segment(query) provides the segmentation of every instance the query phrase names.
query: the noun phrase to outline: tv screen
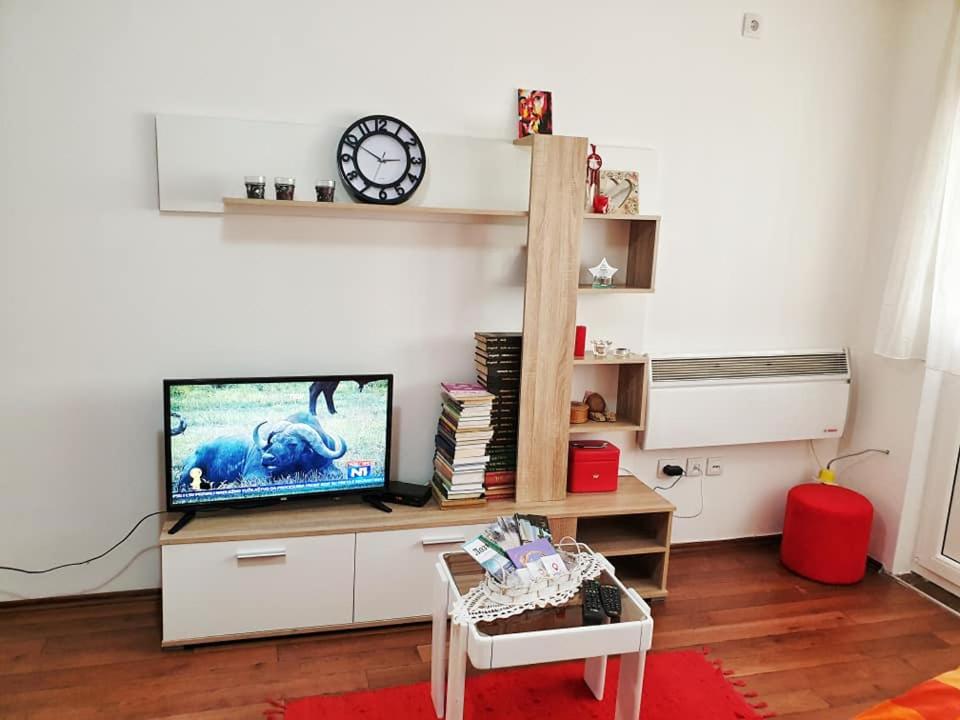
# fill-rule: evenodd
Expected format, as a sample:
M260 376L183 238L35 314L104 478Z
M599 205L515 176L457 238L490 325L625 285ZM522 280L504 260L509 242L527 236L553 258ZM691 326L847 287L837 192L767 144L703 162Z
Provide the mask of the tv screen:
M307 377L183 380L164 380L167 505L169 510L187 510L217 505L257 503L276 498L289 499L326 494L342 494L386 487L389 475L389 447L393 375L332 375Z

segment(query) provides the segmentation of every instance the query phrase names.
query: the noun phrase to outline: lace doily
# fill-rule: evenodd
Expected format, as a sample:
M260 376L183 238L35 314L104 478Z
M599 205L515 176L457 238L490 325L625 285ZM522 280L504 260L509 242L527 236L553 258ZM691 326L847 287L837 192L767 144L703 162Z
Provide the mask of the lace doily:
M452 622L462 625L478 622L486 622L511 617L532 609L563 605L576 595L583 580L599 577L604 568L599 558L585 545L573 542L561 542L558 548L568 568L567 572L524 585L516 583L505 584L488 575L481 583L470 590L456 602L450 613Z

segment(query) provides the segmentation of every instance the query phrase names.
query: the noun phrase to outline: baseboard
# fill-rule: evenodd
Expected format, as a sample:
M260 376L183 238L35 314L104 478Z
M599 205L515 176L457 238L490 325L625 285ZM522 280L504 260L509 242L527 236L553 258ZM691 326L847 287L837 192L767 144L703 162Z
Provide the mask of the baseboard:
M48 606L53 607L76 606L88 604L108 604L140 599L160 599L161 593L160 588L148 588L144 589L46 597L7 601L0 601L0 615L5 611L28 609L38 609Z
M782 538L782 533L775 533L773 534L752 536L739 538L732 538L715 540L684 542L686 543L672 543L670 547L671 552L695 550L744 545L765 545L776 544L780 542Z

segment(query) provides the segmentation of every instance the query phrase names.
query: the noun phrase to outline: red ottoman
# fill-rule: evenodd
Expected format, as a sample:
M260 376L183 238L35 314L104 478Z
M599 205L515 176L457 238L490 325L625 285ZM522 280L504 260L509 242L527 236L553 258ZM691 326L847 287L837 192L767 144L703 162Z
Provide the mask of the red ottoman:
M781 561L788 568L799 575L828 584L851 584L860 581L865 574L867 552L873 515L873 505L862 495L844 487L818 483L810 483L793 487L788 493L781 548Z

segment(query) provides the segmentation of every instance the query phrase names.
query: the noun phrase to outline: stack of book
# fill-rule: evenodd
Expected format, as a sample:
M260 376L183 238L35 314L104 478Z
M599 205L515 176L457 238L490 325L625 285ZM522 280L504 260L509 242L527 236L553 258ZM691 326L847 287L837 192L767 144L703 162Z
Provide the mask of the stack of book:
M443 508L485 504L484 475L489 456L487 452L487 444L495 434L491 425L491 413L494 396L479 385L460 383L443 383L441 387L442 405L436 440L432 491L438 504Z
M489 461L486 468L484 481L487 499L515 497L519 400L521 372L522 333L506 333L476 332L475 366L480 384L494 396L492 415L493 436L488 446Z

